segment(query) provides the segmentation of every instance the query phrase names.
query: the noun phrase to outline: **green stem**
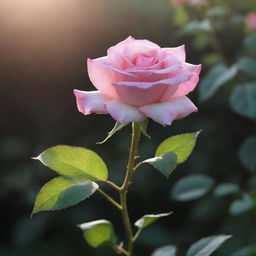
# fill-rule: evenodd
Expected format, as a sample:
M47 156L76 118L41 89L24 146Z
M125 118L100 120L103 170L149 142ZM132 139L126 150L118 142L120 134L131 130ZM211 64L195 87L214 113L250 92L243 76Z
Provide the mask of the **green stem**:
M123 221L125 227L128 244L128 256L132 256L133 252L134 244L133 233L127 205L127 196L128 188L131 182L131 179L135 169L134 168L138 145L140 138L141 133L139 125L133 122L132 126L133 130L132 134L132 138L129 157L126 174L123 184L119 193L120 193L121 210Z
M128 252L123 248L122 247L118 245L115 245L113 246L114 250L115 250L119 253L121 253L127 256L129 256Z
M101 181L109 185L113 188L118 191L122 190L121 189L119 186L112 182L108 180L104 180L106 181Z
M99 188L97 189L100 193L101 194L110 202L116 207L120 210L122 209L122 206L118 203L110 196L104 192L104 191Z

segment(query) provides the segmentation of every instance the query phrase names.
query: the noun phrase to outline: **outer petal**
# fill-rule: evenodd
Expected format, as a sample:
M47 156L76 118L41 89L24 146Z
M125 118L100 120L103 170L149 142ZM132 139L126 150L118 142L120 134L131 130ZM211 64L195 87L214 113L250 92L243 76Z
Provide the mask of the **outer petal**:
M173 121L174 120L186 117L188 115L193 112L196 112L197 110L196 106L186 97L179 97L181 98L176 98L171 100L167 102L149 105L144 106L140 107L140 111L147 116L157 122L163 125L163 126L170 125Z
M194 65L186 63L185 66L191 73L192 75L188 81L184 81L186 82L180 84L174 94L172 88L169 88L163 96L161 100L161 102L164 102L170 99L170 97L173 98L175 98L187 95L189 93L194 90L199 80L199 76L201 69L202 65Z
M85 115L87 115L93 113L102 114L106 114L108 113L105 107L105 105L109 100L99 91L95 91L85 92L87 91L74 90L74 93L76 97L77 107L79 111Z
M172 97L179 97L184 96L193 91L198 83L199 79L199 75L201 71L202 65L194 65L186 63L187 68L189 69L192 74L191 78L187 81L179 85L178 89Z
M115 80L115 73L110 69L103 64L108 61L107 57L101 57L103 58L93 59L88 59L87 61L88 71L89 77L94 86L100 91L106 95L113 99L117 99L119 98L115 90L112 85L112 83L117 80Z
M183 62L185 62L186 58L185 47L185 45L182 45L178 47L168 48L163 48L163 52L164 50L165 52L174 56L180 61Z
M106 108L110 115L117 121L121 123L140 122L144 120L146 118L145 117L139 110L139 109L126 104L119 101L111 101L107 103L106 104Z

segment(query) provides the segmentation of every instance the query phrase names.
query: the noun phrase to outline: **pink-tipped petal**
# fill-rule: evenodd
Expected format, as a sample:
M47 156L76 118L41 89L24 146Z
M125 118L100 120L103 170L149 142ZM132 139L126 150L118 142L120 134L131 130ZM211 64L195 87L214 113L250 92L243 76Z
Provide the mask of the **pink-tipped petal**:
M76 97L77 107L79 111L85 115L87 115L93 113L102 114L106 114L108 113L105 107L105 105L109 100L99 91L95 91L85 92L87 91L74 90L74 93Z
M106 108L109 114L117 121L121 123L140 122L144 120L145 118L145 116L136 108L121 102L117 101L111 101L106 104Z
M150 41L143 39L145 40L135 40L124 46L123 53L125 57L126 57L133 63L135 59L136 58L141 55L152 56L157 57L155 56L162 55L160 46Z
M168 48L163 48L163 50L167 53L172 55L180 61L183 62L185 62L186 58L185 47L185 45L182 45L178 47Z
M183 83L187 81L191 78L192 74L189 72L185 70L182 72L180 72L173 76L169 78L157 81L151 82L132 81L122 81L113 83L114 86L119 87L117 86L124 87L134 87L142 89L147 89L157 85L174 85Z
M178 89L176 91L172 97L175 98L187 95L189 93L194 90L199 80L199 75L201 71L202 65L194 65L186 63L186 67L189 69L192 74L191 78L187 81L179 85ZM161 100L163 101L167 100L167 97L165 97Z
M114 46L110 47L107 51L107 55L109 60L112 65L120 69L126 69L134 67L134 65L124 56L123 51L125 46L135 40L133 37L129 36L128 38Z
M171 100L167 102L159 103L154 104L141 107L140 106L140 111L148 117L159 123L163 125L163 126L170 125L173 121L174 120L186 117L187 116L193 112L196 112L197 110L196 106L186 97L179 97L181 98L176 98Z
M87 61L88 71L89 77L94 86L100 91L106 95L113 99L118 99L118 96L115 90L112 85L112 84L115 80L115 75L112 70L105 66L104 63L108 61L107 57L101 57L103 58L93 59L88 59Z
M109 50L112 51L110 50L114 50L114 52L123 53L124 47L134 41L136 40L131 36L130 36L124 40L113 46L108 49L108 53L109 55Z

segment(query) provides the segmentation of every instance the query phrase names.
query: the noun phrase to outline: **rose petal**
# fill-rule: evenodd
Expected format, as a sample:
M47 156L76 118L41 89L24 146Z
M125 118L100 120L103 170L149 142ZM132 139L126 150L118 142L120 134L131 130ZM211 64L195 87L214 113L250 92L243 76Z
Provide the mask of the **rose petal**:
M123 54L123 50L125 46L126 45L135 40L133 37L129 36L128 38L114 46L109 48L107 51L107 54L108 58L112 65L120 69L126 69L134 67L134 66Z
M105 105L109 100L99 91L92 91L88 92L86 91L74 90L74 93L76 97L77 107L79 111L85 115L87 115L93 113L102 114L106 114L108 113L105 107Z
M134 41L137 41L131 36L129 36L129 37L122 41L117 44L116 45L109 48L108 51L112 49L116 50L114 51L116 52L123 53L124 47Z
M154 56L155 57L159 55L163 55L161 54L162 52L160 46L150 41L146 40L135 40L124 46L123 52L124 56L128 59L133 63L134 59L140 55Z
M172 55L180 61L183 62L185 62L186 58L185 47L185 45L182 45L178 47L168 48L163 48L163 52L164 51L167 53Z
M115 75L114 75L112 70L105 66L104 65L103 63L108 61L107 57L101 57L103 58L93 59L88 59L87 62L88 71L89 77L94 86L100 91L106 95L107 95L113 99L118 99L118 96L112 84L112 83L117 80L114 80Z
M136 108L126 104L119 101L111 101L106 103L106 108L110 115L117 121L121 123L138 122L140 122L144 120L145 118L145 116Z
M181 63L177 61L175 61L169 66L165 68L159 69L150 69L144 70L146 69L140 69L136 67L134 68L128 69L125 71L134 74L165 74L170 73L176 71L181 67Z
M109 63L105 62L102 62L102 65L110 69L115 72L121 74L119 75L123 75L122 77L123 79L128 78L129 80L129 76L131 78L135 78L138 76L129 72L126 71L128 70L122 70L114 66Z
M158 81L152 81L154 82L148 81L150 82L131 81L126 81L114 82L113 85L117 87L121 86L126 87L134 87L142 89L147 89L156 85L174 85L186 82L187 81L191 78L192 74L187 70L183 70L181 71L169 78Z
M170 125L173 121L174 120L186 117L188 115L193 112L196 112L197 110L196 106L186 97L184 96L185 97L176 98L166 102L144 106L139 108L142 113L146 115L146 116L163 125L163 126Z
M176 91L172 96L172 98L174 98L184 96L193 91L198 83L199 79L199 75L201 71L202 65L194 65L186 63L185 66L189 69L192 74L191 78L187 81L179 85L177 90ZM161 101L164 101L168 99L168 91L164 96Z
M164 93L167 89L168 85L159 84L146 89L142 89L135 87L128 87L122 86L116 87L117 92L122 100L124 102L130 105L137 106L141 106L151 104L159 101Z

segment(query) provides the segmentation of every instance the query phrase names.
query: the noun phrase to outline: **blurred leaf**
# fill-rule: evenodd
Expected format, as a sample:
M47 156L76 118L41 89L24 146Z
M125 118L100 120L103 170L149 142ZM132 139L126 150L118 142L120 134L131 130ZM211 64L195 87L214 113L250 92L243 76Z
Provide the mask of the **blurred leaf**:
M197 34L194 38L193 43L193 47L197 50L201 50L207 47L210 42L210 38L208 34L206 33L201 33Z
M151 256L176 256L176 252L177 250L175 246L169 245L165 245L167 246L163 246L157 249L153 252Z
M188 251L186 255L187 256L208 256L210 255L222 245L225 241L231 237L232 236L224 235L219 235L217 236L213 236L204 238L200 240L191 246Z
M223 57L219 54L215 53L211 53L204 55L202 58L202 62L205 67L205 65L207 66L211 66L215 64L219 63L223 61Z
M234 253L233 252L231 256L255 256L256 254L256 249L255 245L251 246L245 247Z
M191 175L183 178L176 183L173 188L171 192L171 194L172 198L178 201L186 201L193 200L199 198L203 196L210 190L214 183L214 182L210 177L203 175L198 175L200 174L196 175Z
M170 137L162 142L158 147L156 151L155 156L160 156L168 152L172 152L176 154L177 156L177 164L184 163L182 162L186 161L189 156L192 152L195 146L197 138L200 132L199 130L198 132L190 133L183 134Z
M250 57L241 57L238 61L237 65L240 70L251 76L252 76L256 77L256 58Z
M240 15L235 15L233 14L230 18L229 20L230 24L239 25L244 25L244 16Z
M80 229L83 230L83 234L85 239L89 245L95 248L101 246L110 246L115 244L116 242L116 238L112 224L112 223L106 220L96 220L98 221L94 221L81 224L79 226Z
M250 179L248 183L248 184L250 187L251 188L256 188L256 176L252 176L251 178L250 176Z
M107 137L102 141L101 142L97 142L97 144L102 144L109 140L113 135L127 125L129 123L122 123L116 122L112 130L109 132L108 133Z
M249 194L244 194L242 198L234 201L232 203L230 206L229 210L230 214L235 215L239 215L245 213L253 208L255 204L253 200Z
M154 215L152 214L148 215L144 215L144 216L135 222L135 226L137 226L139 228L145 228L153 223L159 219L159 218L166 217L172 214L172 212L168 212L170 213L163 213Z
M189 17L186 11L182 5L174 5L175 9L175 23L179 26L184 26L189 21Z
M148 163L150 164L157 169L161 173L168 178L169 178L170 175L176 167L177 165L177 156L175 153L171 152L167 152L157 157L156 157L148 159L142 162L143 163Z
M227 7L223 6L216 6L214 7L213 7L207 10L206 15L208 16L219 17L224 16L228 14L229 10Z
M238 185L237 184L229 183L224 183L219 185L215 188L214 193L214 195L218 197L223 197L228 195L235 194L240 191L240 189Z
M245 48L248 52L256 55L256 46L255 48L256 42L256 32L251 34L250 34L245 38L244 42L244 46Z
M42 211L54 210L58 210L63 209L76 204L83 200L87 198L91 195L97 190L98 186L95 182L83 182L79 183L66 178L58 177L53 179L42 187L37 196L36 200L32 214Z
M233 110L239 114L252 119L256 119L256 84L255 82L253 83L247 83L239 85L234 88L230 97L230 103Z
M196 34L200 32L207 32L211 30L211 25L209 21L208 20L204 20L202 21L194 21L189 23L183 28L183 32L192 34Z
M246 167L251 171L254 172L256 172L256 136L251 136L253 137L248 137L242 144L239 150L239 157L241 161L244 165Z
M108 176L108 171L106 166L102 159L94 152L90 150L84 148L78 147L73 147L64 145L60 145L49 148L39 155L36 159L40 160L43 164L47 166L61 175L78 179L91 181L98 180L106 180Z
M209 70L199 85L199 97L201 101L204 101L208 99L215 94L218 89L229 81L234 78L237 73L237 67L233 66L229 68L227 67L223 64L217 64Z

